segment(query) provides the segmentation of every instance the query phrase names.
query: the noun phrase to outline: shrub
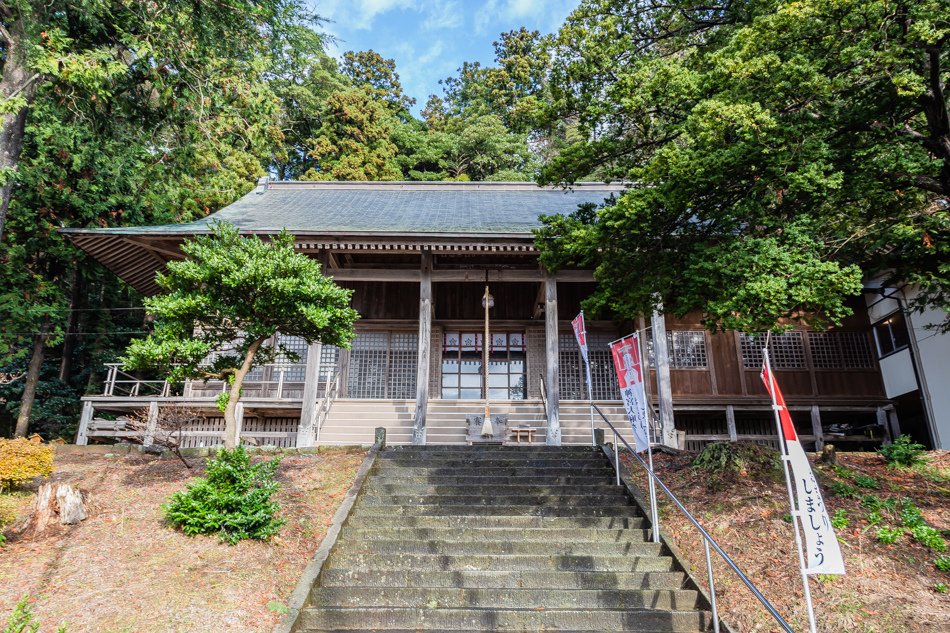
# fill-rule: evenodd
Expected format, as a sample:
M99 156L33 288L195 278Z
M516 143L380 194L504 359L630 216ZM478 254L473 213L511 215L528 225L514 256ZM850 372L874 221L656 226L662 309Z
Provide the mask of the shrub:
M913 466L923 461L922 457L925 452L925 448L923 445L913 442L909 435L901 435L891 444L880 447L878 451L888 465L895 466Z
M900 514L901 520L904 525L909 528L913 528L921 526L925 523L922 513L918 507L914 504L912 500L906 498L901 502Z
M942 572L950 572L950 556L943 555L938 557L934 560L934 564L937 569Z
M7 439L0 438L0 491L14 487L30 481L35 478L49 476L53 470L53 458L54 454L52 446L23 438Z
M779 455L774 449L748 442L716 442L707 445L693 460L692 467L714 473L725 473L745 475L753 468L766 471L774 471L780 468Z
M167 519L188 535L217 534L224 541L233 544L243 539L265 539L277 532L284 522L276 517L280 505L270 499L280 486L274 477L279 461L275 459L253 465L242 445L232 450L222 450L207 464L206 477L197 479L188 485L187 489L174 494L163 508Z
M837 481L833 481L828 485L828 489L833 495L841 497L853 497L857 496L857 488L847 482Z
M950 588L947 583L940 582L933 585L933 590L938 593L944 594L947 593Z
M832 526L837 530L842 530L848 527L849 521L847 511L844 509L837 509L831 519Z
M16 497L5 494L0 494L0 529L14 522L18 516L20 503Z
M876 533L876 537L879 542L885 544L892 544L897 542L904 533L903 528L895 528L879 527Z
M939 552L945 552L947 549L947 545L939 530L927 525L916 525L911 529L911 533L915 540L926 547Z
M864 488L868 488L875 489L879 488L879 483L874 477L860 474L855 474L852 479L857 486Z
M24 596L18 602L4 624L3 633L38 633L40 630L40 624L33 615L28 596ZM66 625L62 625L56 629L56 633L67 633Z

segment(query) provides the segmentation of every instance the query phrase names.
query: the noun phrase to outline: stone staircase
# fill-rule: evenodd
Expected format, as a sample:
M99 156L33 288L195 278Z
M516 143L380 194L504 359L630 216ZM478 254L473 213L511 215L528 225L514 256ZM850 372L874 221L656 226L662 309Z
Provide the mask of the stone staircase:
M696 632L709 630L712 621L706 603L672 555L661 545L652 543L644 515L622 488L613 485L613 471L603 454L591 447L402 447L383 449L292 630L297 631L578 631Z

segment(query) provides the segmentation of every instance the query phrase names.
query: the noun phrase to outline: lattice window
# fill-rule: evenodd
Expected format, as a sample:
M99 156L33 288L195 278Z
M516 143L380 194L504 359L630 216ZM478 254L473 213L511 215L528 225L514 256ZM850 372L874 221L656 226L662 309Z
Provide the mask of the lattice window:
M706 369L708 365L708 354L706 345L705 332L701 330L690 330L682 331L667 331L667 352L671 369ZM655 367L656 363L652 331L648 331L646 337L646 348L648 361L651 367Z
M324 382L332 378L335 372L339 359L340 353L340 349L334 345L322 344L320 352L319 381Z
M806 367L805 360L804 344L801 331L789 331L779 334L772 334L769 342L770 362L773 369L802 369ZM763 361L762 349L766 340L766 334L754 334L740 333L740 348L743 360L743 364L746 369L758 369L762 367Z
M417 335L413 333L391 332L361 332L354 340L350 355L347 388L349 398L384 398L407 399L415 396L417 345Z
M275 365L280 369L284 370L284 381L301 382L305 379L308 344L303 338L296 336L290 336L278 334L278 344L283 348L275 359ZM294 353L297 358L293 359L287 351Z
M814 368L829 369L869 369L873 368L871 349L867 336L862 333L854 332L810 332L808 336Z
M588 332L587 337L592 383L592 393L595 400L619 400L620 396L610 352L607 345L612 339L611 335ZM572 332L559 334L559 397L564 400L586 400L588 396L582 358L575 336Z

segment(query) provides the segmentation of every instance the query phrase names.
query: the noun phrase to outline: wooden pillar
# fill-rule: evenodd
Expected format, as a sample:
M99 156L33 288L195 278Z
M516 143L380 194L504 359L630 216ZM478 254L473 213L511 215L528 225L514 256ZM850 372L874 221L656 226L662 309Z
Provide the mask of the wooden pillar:
M544 271L545 297L545 332L546 354L546 387L548 403L546 445L561 446L561 430L559 416L559 356L557 295L556 276Z
M883 407L876 407L876 420L878 425L884 429L885 433L889 432L888 431L888 422L887 413Z
M885 408L887 415L889 425L888 427L892 441L896 440L901 434L899 420L895 406L889 406Z
M677 447L673 410L673 404L666 331L664 314L661 307L654 311L651 318L654 346L654 352L660 425L660 442L667 446Z
M426 443L426 417L429 387L431 344L432 310L432 256L430 252L424 251L421 256L418 349L417 358L416 387L416 401L412 440L413 445L422 445Z
M300 419L297 434L296 447L308 447L313 446L316 432L317 413L319 409L319 400L321 396L319 388L320 366L320 359L322 352L322 345L319 341L308 346Z
M86 400L83 404L76 440L76 445L88 445L88 433L94 413L94 408L92 403Z
M726 405L726 410L725 412L726 416L727 430L730 442L735 442L738 440L735 414L735 409L733 405Z
M824 447L824 439L819 407L817 405L813 405L810 410L812 432L815 437L815 451L821 451Z

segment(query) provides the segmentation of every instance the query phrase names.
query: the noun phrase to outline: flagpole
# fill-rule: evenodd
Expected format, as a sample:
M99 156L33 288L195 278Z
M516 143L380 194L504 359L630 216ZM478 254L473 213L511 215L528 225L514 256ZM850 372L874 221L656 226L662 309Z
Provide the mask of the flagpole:
M763 361L769 377L770 395L777 429L780 448L795 537L800 573L803 585L803 593L806 604L810 633L817 633L816 623L800 531L800 512L794 495L789 464L789 456L780 416L780 408L777 402L775 379L771 368L768 350L768 337L763 351Z
M642 387L644 392L644 400L648 423L648 444L647 442L649 472L648 477L648 487L651 507L652 539L655 544L660 542L660 532L656 490L653 474L654 467L653 463L652 444L656 435L655 427L652 422L653 410L648 398L646 388L646 380L649 375L649 368L646 362L644 346L644 338L637 332L637 341L640 358L640 363L643 373Z
M595 421L594 414L594 409L592 393L592 380L589 356L589 344L587 354L583 354L585 363L587 382L587 388L589 400L589 409L591 433L592 442L592 446L596 447ZM583 332L585 344L587 343L586 332L586 320L584 317L583 309L580 313L583 326Z

